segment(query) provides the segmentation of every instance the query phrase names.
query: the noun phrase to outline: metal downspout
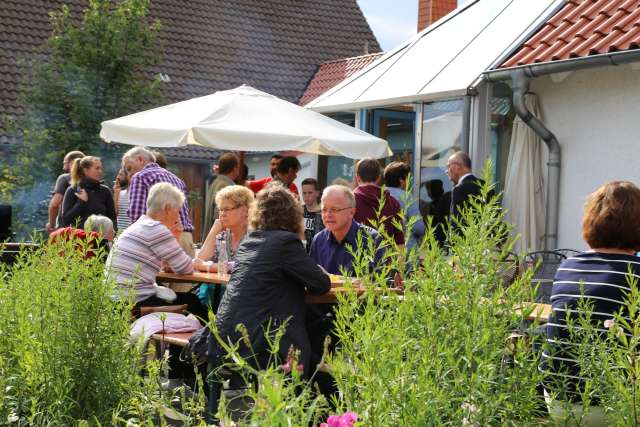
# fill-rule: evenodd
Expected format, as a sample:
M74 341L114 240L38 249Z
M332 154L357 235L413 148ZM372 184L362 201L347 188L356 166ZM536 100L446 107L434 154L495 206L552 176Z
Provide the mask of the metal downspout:
M530 79L524 69L516 69L511 72L511 77L513 84L513 105L516 113L547 145L549 154L547 166L548 168L547 191L546 216L544 243L545 250L550 250L557 247L557 239L559 203L560 170L561 150L560 146L554 134L536 117L528 110L525 100L525 96L529 89Z

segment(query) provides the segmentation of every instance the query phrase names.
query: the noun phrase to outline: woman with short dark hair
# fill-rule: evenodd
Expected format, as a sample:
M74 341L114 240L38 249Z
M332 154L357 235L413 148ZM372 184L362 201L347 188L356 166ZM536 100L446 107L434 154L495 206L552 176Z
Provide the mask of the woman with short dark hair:
M596 330L606 331L605 321L613 319L615 313L624 311L625 300L631 289L630 278L640 279L640 259L634 255L640 248L640 229L636 222L640 215L640 189L631 182L615 181L601 187L589 196L585 205L582 226L582 235L591 250L566 259L557 270L552 289L551 301L553 312L546 329L548 347L543 353L542 366L548 375L547 379L552 390L559 393L559 398L571 401L579 398L583 375L571 349L576 346L572 341L567 319L569 312L574 324L582 314L583 302L590 304L590 321ZM562 404L547 399L553 416L559 414Z
M274 336L276 329L286 325L286 331L279 342L279 358L285 360L290 347L300 351L299 361L304 367L305 375L314 372L309 363L310 345L305 323L305 294L324 295L330 288L330 280L307 254L301 242L303 236L302 207L290 192L280 185L274 185L259 192L250 213L250 232L242 242L235 256L235 268L217 313L216 321L220 336L233 342L239 342L242 337L236 326L242 323L246 328L252 347L240 341L240 354L257 368L265 368L271 357L266 335Z

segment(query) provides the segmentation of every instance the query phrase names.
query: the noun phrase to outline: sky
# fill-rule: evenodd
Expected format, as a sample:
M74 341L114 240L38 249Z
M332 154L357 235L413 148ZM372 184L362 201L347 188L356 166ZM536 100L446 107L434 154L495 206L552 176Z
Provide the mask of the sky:
M356 0L362 10L368 22L384 51L389 51L416 34L417 24L418 0Z

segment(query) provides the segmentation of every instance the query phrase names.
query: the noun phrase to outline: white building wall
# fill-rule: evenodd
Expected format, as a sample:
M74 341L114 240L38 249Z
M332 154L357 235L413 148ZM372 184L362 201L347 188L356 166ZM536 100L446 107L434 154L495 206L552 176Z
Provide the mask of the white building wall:
M628 180L640 185L640 67L636 64L579 71L564 76L558 75L541 77L532 81L531 90L538 95L542 109L543 121L558 139L562 151L558 237L558 247L587 249L581 235L581 222L584 202L587 195L606 182L614 180ZM637 217L629 221L640 221Z

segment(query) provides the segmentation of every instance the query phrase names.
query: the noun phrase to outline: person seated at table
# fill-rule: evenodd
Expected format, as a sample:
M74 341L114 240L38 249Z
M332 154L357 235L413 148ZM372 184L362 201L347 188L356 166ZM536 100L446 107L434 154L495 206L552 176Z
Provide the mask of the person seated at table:
M193 261L180 247L179 240L182 229L180 218L180 211L185 199L183 192L172 184L163 182L152 185L146 202L147 211L125 230L115 242L107 260L106 273L108 278L116 280L119 289L114 298L126 298L131 296L135 299L134 316L139 315L140 307L149 306L164 306L172 303L177 305L188 304L188 311L197 316L204 317L206 312L195 295L188 293L180 293L176 296L170 289L158 286L155 281L163 263L177 274L189 274L193 272Z
M300 352L299 361L304 368L304 375L308 377L315 369L310 363L310 343L305 324L305 294L320 295L330 291L330 279L307 254L302 242L304 234L302 208L292 193L280 185L274 185L259 192L249 215L251 231L240 245L235 258L236 264L225 294L217 311L216 324L221 337L240 344L239 352L242 357L256 368L263 370L272 359L265 334L274 336L276 329L286 325L286 329L279 343L279 362L285 362L290 346ZM237 324L244 324L251 342L251 349L242 340ZM220 357L219 350L215 357Z
M354 258L352 252L356 252L358 236L362 236L362 241L366 249L368 240L372 237L375 247L379 245L380 237L376 230L368 226L359 223L355 221L356 204L354 195L351 189L342 185L332 185L324 189L321 199L321 214L325 229L316 234L311 245L310 256L329 273L338 275L343 274L354 275ZM377 248L369 266L371 272L383 261L384 250Z
M223 188L216 195L215 202L219 216L215 221L193 264L198 270L212 272L217 271L217 262L222 247L224 247L227 261L233 262L239 246L247 234L249 210L254 201L253 192L246 187L236 185ZM211 286L203 283L199 290L199 298L206 305L210 303L215 312L225 287L224 285Z
M590 250L573 256L563 261L556 273L551 293L552 314L546 329L548 347L543 351L541 368L546 374L545 389L557 392L560 399L579 402L583 376L581 368L570 350L572 346L570 330L567 324L567 316L570 311L574 324L583 312L581 302L592 304L590 321L597 330L606 330L605 322L613 318L615 313L625 311L624 302L631 290L629 279L640 278L640 258L634 255L640 248L640 230L634 220L640 217L640 189L631 182L616 181L608 183L589 196L585 205L582 223L582 235ZM547 395L547 401L552 415L561 415L563 405L557 401L552 401ZM592 419L599 417L595 408L592 412Z
M97 233L101 238L105 240L108 248L110 248L112 243L115 236L115 231L113 223L110 218L102 215L97 215L93 214L95 215L90 215L85 223L85 231L91 233Z
M362 238L365 252L368 245L368 240L372 239L376 248L380 243L380 236L373 228L359 223L354 220L356 209L356 202L352 191L349 187L342 185L331 185L324 189L321 199L321 214L325 229L316 234L311 245L310 256L315 262L330 274L354 276L354 254L357 250L358 235ZM333 352L337 339L333 333L333 304L314 304L308 311L306 322L311 340L312 355L314 359L320 359L324 350L325 336L332 336L332 341L329 350ZM320 390L326 397L338 392L333 380L327 373L319 372L316 376L316 382ZM384 250L376 249L373 259L369 266L369 271L374 271L377 265L383 262Z
M87 259L94 257L97 251L105 256L109 252L115 233L112 221L107 217L100 215L91 215L86 220L84 230L72 227L59 228L50 234L49 241L52 243L63 241L74 241L73 247L77 250L84 250L84 258ZM65 252L61 250L60 255L64 256ZM99 252L100 248L104 251Z

